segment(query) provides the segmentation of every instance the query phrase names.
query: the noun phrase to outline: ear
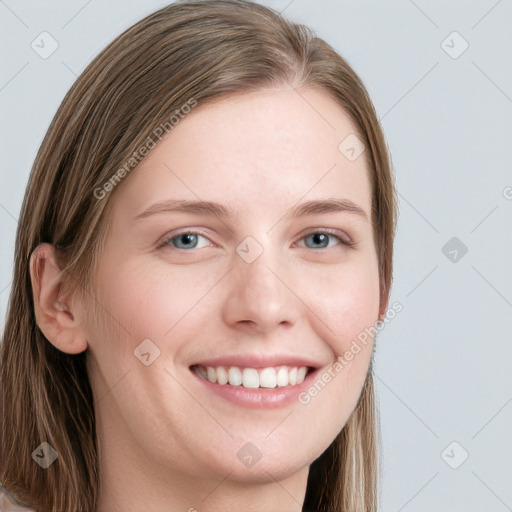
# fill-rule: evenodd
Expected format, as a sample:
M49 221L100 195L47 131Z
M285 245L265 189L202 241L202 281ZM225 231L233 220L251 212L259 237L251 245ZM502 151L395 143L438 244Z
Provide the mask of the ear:
M64 295L62 287L62 272L58 266L56 258L56 250L53 245L45 243L38 246L33 252L30 258L30 274L32 286L34 307L37 324L44 335L54 346L63 352L71 354L77 354L87 350L87 340L81 328L82 306L73 294Z

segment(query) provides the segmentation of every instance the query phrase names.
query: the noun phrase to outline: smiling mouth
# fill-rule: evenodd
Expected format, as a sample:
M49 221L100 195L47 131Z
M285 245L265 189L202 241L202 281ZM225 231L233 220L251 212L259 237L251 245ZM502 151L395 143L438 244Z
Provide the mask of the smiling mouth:
M207 381L221 385L243 387L249 389L287 387L294 386L302 383L306 377L314 368L306 366L288 366L284 365L267 367L258 369L249 367L227 366L213 366L193 365L191 368L197 375Z

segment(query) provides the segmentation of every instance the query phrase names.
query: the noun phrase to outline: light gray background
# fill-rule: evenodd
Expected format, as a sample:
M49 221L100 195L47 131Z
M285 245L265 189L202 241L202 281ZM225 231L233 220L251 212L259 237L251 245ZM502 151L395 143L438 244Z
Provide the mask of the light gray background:
M397 0L391 1L268 0L263 2L310 26L344 55L364 80L381 118L393 159L400 200L400 214L391 302L400 301L404 310L380 332L375 369L381 411L383 443L383 473L381 511L512 511L512 379L511 366L512 288L512 165L512 0L459 2ZM3 327L10 288L15 232L25 186L36 151L61 100L79 73L104 46L129 25L168 2L160 1L39 1L0 0L1 57L0 106L2 115L1 132L0 217L1 234L0 271L0 314ZM43 30L49 32L60 47L44 60L30 46ZM454 263L441 250L454 235L469 249L464 256L459 249ZM455 470L462 459L467 450L469 458Z

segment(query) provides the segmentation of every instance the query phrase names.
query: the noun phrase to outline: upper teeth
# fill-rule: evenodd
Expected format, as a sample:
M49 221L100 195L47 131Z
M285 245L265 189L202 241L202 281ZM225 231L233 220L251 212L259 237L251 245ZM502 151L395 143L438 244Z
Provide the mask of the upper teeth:
M231 367L227 367L195 366L196 372L206 379L213 383L217 383L223 385L227 384L246 387L244 388L273 388L299 384L303 382L307 373L308 367L291 367L287 366L269 367L263 369Z

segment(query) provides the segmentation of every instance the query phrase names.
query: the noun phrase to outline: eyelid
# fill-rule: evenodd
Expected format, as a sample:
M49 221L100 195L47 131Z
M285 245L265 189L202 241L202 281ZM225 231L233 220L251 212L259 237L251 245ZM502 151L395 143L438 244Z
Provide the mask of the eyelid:
M317 233L327 234L328 235L338 239L342 244L353 248L356 244L347 234L336 229L318 227L320 228L314 228L310 230L301 236L299 240L302 240L308 236Z
M193 249L182 249L170 246L170 242L175 238L185 234L193 234L202 236L211 242L210 238L205 232L200 229L194 228L183 228L164 237L162 241L157 244L157 249L165 249L167 246L174 250L189 252ZM320 228L312 228L299 237L298 241L302 241L307 237L313 234L319 233L326 234L339 240L341 244L350 247L354 247L356 244L349 236L344 233L344 237L338 229L326 228L318 227ZM323 251L326 249L321 249L319 250Z
M178 249L180 248L170 246L170 242L175 238L185 234L191 234L200 235L207 239L211 242L211 241L207 234L203 231L199 229L195 228L184 228L177 231L164 236L161 242L157 243L157 249L165 249L166 247L170 247L175 250L179 250L188 251L185 249Z

